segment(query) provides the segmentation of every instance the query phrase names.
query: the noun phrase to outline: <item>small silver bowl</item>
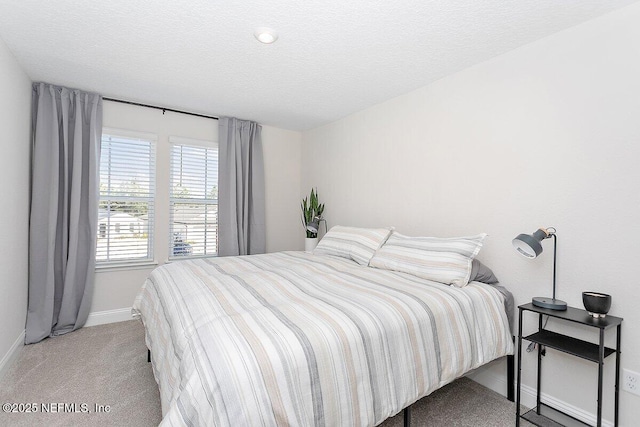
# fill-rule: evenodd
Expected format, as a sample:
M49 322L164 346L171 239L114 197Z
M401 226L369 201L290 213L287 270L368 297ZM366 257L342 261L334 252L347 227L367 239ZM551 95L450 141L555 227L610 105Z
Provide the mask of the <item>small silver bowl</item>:
M582 293L582 297L584 306L591 316L595 318L604 318L608 312L611 306L611 295L601 293L597 292L587 291Z

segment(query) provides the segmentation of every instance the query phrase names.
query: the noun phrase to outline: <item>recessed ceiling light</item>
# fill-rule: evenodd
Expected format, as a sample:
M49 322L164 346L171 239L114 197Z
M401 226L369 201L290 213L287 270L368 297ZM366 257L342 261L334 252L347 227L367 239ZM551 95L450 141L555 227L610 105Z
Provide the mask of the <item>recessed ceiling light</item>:
M255 30L254 35L259 42L266 44L271 44L275 42L278 38L278 34L272 29L264 27L260 27Z

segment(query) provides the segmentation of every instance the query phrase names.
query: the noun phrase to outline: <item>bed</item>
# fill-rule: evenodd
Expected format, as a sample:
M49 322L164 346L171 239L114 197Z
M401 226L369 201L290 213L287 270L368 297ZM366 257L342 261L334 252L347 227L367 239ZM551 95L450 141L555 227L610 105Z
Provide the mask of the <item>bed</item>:
M470 371L493 360L514 353L506 305L509 294L501 287L474 281L463 287L450 286L405 273L369 267L342 257L314 255L302 252L281 252L272 254L187 260L161 266L151 273L135 301L133 311L144 322L146 343L153 357L153 370L160 392L163 415L162 425L227 426L373 426L398 413L419 399Z

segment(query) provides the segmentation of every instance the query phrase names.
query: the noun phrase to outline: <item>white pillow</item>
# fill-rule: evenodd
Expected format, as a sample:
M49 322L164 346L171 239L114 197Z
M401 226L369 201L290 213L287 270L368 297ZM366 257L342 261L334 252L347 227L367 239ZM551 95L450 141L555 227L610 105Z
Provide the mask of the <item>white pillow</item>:
M479 252L486 234L468 237L447 238L427 237L412 237L404 236L398 233L393 233L370 261L371 267L408 273L423 278L464 288L469 282L472 268L472 261Z
M386 241L393 229L386 228L374 229L339 226L334 226L327 232L318 244L314 251L314 255L331 255L351 259L361 265L368 265L370 260L378 249Z

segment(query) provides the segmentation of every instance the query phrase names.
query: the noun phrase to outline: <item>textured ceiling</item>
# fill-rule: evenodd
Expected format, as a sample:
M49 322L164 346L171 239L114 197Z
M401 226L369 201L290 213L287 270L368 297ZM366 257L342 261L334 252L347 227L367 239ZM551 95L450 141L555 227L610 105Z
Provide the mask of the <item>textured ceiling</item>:
M98 92L107 96L209 114L234 116L288 129L304 130L318 126L411 90L515 48L634 2L630 0L332 0L322 1L240 0L236 1L198 0L133 1L129 0L90 1L0 0L0 35L32 79ZM279 39L274 45L262 45L253 38L254 29L261 25L278 30Z

